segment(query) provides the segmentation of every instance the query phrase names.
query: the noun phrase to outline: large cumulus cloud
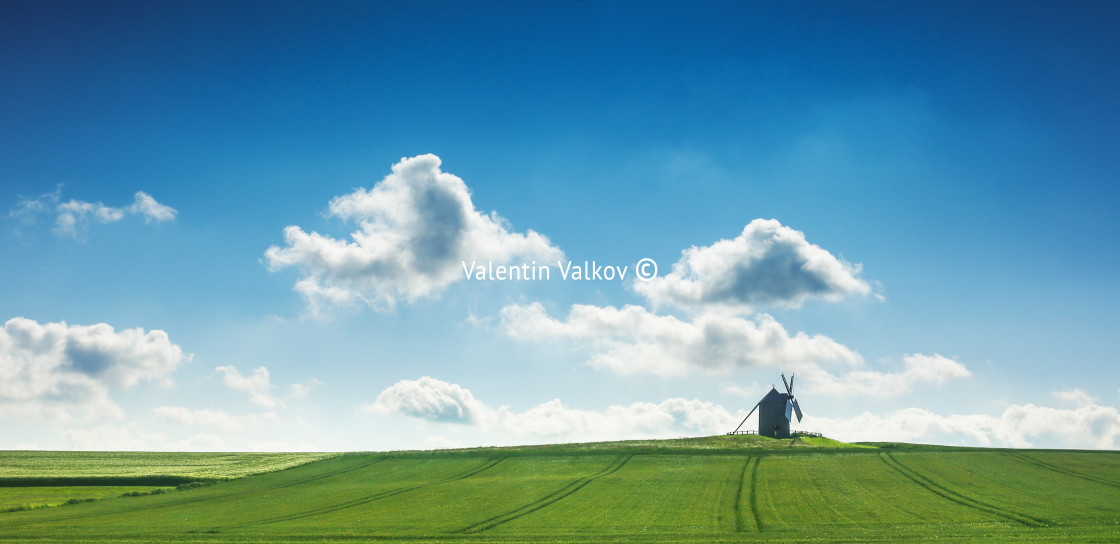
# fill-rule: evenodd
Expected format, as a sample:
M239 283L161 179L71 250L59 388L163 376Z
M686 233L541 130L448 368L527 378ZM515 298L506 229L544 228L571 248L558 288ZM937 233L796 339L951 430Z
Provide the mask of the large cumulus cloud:
M845 262L819 246L808 242L803 233L773 220L756 219L750 222L736 238L720 240L709 246L687 248L669 274L647 282L635 282L634 288L656 306L669 305L686 309L729 309L748 313L760 307L798 307L809 299L838 300L850 295L870 294L870 285L860 277L860 265Z
M485 214L475 209L467 186L462 179L440 170L441 162L436 155L427 154L403 159L392 167L392 172L371 189L361 188L331 200L328 214L358 226L347 241L292 225L284 229L285 247L272 246L264 253L267 264L272 271L293 266L303 274L294 289L304 296L313 312L340 305L365 304L378 309L390 309L398 302L436 296L450 284L462 278L462 262L481 261L510 262L514 259L548 262L562 257L562 253L544 236L532 230L523 233L513 232L507 222L495 213Z
M118 331L104 323L86 326L68 325L64 322L41 324L31 319L16 317L6 322L0 330L0 414L14 414L22 416L60 418L83 417L120 417L121 411L108 395L111 388L129 388L144 380L169 385L168 375L190 357L161 330L126 329Z

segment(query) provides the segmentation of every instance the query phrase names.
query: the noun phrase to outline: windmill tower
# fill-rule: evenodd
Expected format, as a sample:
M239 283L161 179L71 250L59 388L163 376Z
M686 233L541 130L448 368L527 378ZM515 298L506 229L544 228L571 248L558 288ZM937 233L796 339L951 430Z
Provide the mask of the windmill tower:
M793 393L793 381L796 376L792 375L787 383L783 372L782 377L786 392L781 394L773 387L752 409L736 429L728 434L738 434L741 427L755 410L759 411L759 420L758 434L775 438L790 438L790 423L795 412L798 421L802 420L802 412Z

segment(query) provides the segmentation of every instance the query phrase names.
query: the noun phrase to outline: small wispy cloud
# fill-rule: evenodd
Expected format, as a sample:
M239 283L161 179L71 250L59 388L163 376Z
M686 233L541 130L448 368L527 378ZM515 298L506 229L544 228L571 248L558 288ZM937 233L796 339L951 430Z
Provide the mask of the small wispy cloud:
M216 368L215 371L223 375L223 384L232 389L248 394L250 402L264 408L272 409L282 407L284 403L271 393L272 387L269 370L262 366L251 371L248 375L243 375L235 366L222 366Z
M1090 406L1096 404L1097 400L1083 390L1074 388L1076 389L1054 392L1053 396L1057 398L1068 402L1078 406Z
M305 400L314 388L324 385L322 381L312 378L302 384L293 383L288 386L288 393L282 399L273 392L277 388L272 384L271 375L267 367L261 366L254 369L247 374L243 374L235 367L230 365L215 368L215 371L223 376L223 384L227 387L247 394L249 402L266 409L279 409L285 407L284 399L291 400Z
M147 193L143 191L136 192L130 205L115 207L96 202L90 202L73 199L64 201L61 194L63 186L59 185L54 191L43 194L35 198L23 198L8 212L8 217L25 225L37 223L39 216L54 216L54 231L57 235L79 238L86 232L90 224L106 224L120 221L129 216L141 217L145 223L172 221L178 213L174 208L160 203Z

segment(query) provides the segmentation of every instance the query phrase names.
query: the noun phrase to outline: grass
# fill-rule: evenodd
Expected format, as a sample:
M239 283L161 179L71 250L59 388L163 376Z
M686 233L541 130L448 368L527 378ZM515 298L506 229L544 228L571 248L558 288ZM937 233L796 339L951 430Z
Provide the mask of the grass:
M282 470L337 455L319 453L181 453L0 451L0 513L73 504L125 496L133 497L154 494L191 486L192 482L211 482Z
M12 487L0 489L0 513L63 505L135 494L149 494L161 490L165 491L176 488L157 486L110 486L46 486Z
M877 541L1104 542L1120 540L1120 452L1022 450L855 446L815 437L781 441L751 435L692 439L338 455L285 470L268 471L195 489L134 497L118 497L57 507L0 513L0 542L410 542L414 543L597 542L873 542ZM159 473L186 474L196 468L153 461L139 466L162 464ZM130 476L110 454L104 454L110 474ZM98 476L97 462L65 458ZM229 467L217 453L213 465ZM55 477L40 468L35 477ZM75 474L64 462L62 476ZM205 464L205 454L190 461Z
M537 445L506 447L492 447L391 452L387 454L411 457L420 456L475 456L485 453L508 456L573 455L604 454L670 454L677 453L697 455L739 454L746 450L779 450L800 449L824 452L857 449L874 449L874 446L844 443L824 437L800 437L789 439L778 439L755 435L718 435L709 437L656 440L639 440Z
M38 451L17 451L0 451L0 486L42 485L76 482L80 485L124 483L165 478L173 485L191 481L228 479L281 470L338 455L331 453L189 453Z

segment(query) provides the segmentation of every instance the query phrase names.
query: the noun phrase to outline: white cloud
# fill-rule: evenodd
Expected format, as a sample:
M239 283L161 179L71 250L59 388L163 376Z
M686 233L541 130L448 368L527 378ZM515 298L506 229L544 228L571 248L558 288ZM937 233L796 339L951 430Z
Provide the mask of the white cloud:
M1083 404L1073 409L1060 409L1030 404L1009 406L998 416L980 414L943 416L918 408L908 408L881 415L867 412L852 418L828 418L806 415L801 426L840 440L854 441L928 442L933 443L1026 448L1040 446L1055 447L1109 449L1120 449L1120 413L1116 408L1094 404Z
M311 378L304 384L293 383L289 385L289 392L286 398L294 400L303 400L307 399L313 389L324 385L323 382L315 378Z
M257 428L267 423L278 421L277 413L271 412L263 414L232 415L221 410L205 409L191 409L183 407L168 406L154 408L155 415L165 422L184 426L229 431L238 431Z
M803 233L782 225L776 220L756 219L747 225L739 236L733 239L724 239L706 247L692 247L682 252L682 258L674 264L670 273L647 282L634 282L634 288L655 306L670 305L684 309L725 309L740 312L751 312L760 307L798 307L808 299L838 300L849 295L865 295L871 292L870 284L859 278L861 265L847 263L822 248L807 241Z
M916 382L934 383L940 385L951 379L968 377L972 374L964 365L954 360L936 353L932 355L912 354L902 357L907 369L903 373L911 383Z
M908 393L913 385L920 383L941 385L949 380L968 377L972 374L962 363L940 355L909 354L903 357L905 368L899 372L886 372L867 369L864 361L858 353L824 335L791 334L769 314L760 314L747 318L707 312L692 316L691 321L667 315L657 315L642 307L629 305L622 308L574 305L564 321L550 317L539 302L526 305L509 305L500 310L501 328L510 337L528 341L565 340L588 353L588 364L624 375L646 373L664 376L683 376L698 370L716 373L726 373L738 368L767 367L797 373L798 381L817 393L838 396L856 395L888 398ZM824 367L829 364L841 364L844 369L836 375ZM746 394L733 385L725 388L725 393Z
M224 385L230 388L247 394L250 402L267 409L283 408L285 404L280 398L273 394L274 388L268 368L264 366L253 369L248 375L244 375L234 366L228 365L215 368L215 371L222 375ZM292 383L288 387L288 394L284 397L291 400L303 400L307 398L313 388L323 385L318 379L312 378L303 384Z
M324 286L316 279L301 279L294 285L293 290L303 296L307 304L308 312L313 316L323 316L330 310L334 308L351 308L360 304L365 300L360 292L351 290L345 287L333 286Z
M798 333L791 335L772 316L761 314L748 318L702 313L687 321L671 316L654 314L642 307L627 305L622 308L573 305L565 321L550 318L540 303L526 305L511 305L501 309L501 327L509 336L524 340L562 339L573 341L591 351L588 363L621 374L650 373L665 376L680 376L697 369L724 373L736 368L762 366L768 367L799 368L821 362L837 362L848 365L862 364L860 355L826 336Z
M812 298L835 300L849 295L871 293L870 285L858 277L861 267L842 261L820 247L806 242L804 234L774 221L757 219L748 224L737 238L686 250L670 274L648 282L635 282L634 288L654 305L668 304L693 312L688 318L658 314L642 306L627 305L621 308L573 304L565 320L551 318L540 303L508 305L500 311L501 328L508 336L528 341L566 339L589 353L588 364L621 374L650 373L663 376L682 376L696 370L726 372L739 368L760 366L812 371L824 380L838 380L819 365L837 363L854 368L864 364L861 355L825 335L791 334L769 314L759 313L744 317L734 313L750 313L763 305L795 307ZM898 383L904 387L916 381L943 382L946 377L968 373L960 363L942 358L915 361ZM863 375L850 375L853 384L881 377L879 373L865 371Z
M77 450L92 451L279 451L283 452L304 451L322 451L306 441L300 442L264 441L252 439L249 432L259 428L265 423L270 423L276 428L281 422L268 419L261 421L252 420L255 416L242 418L225 415L240 421L234 426L210 425L210 429L227 432L226 436L205 431L197 432L181 439L170 438L159 432L148 432L135 423L121 424L107 424L88 429L70 429L62 433L71 448ZM161 408L159 415L167 421L197 427L206 427L206 416L199 417L196 412L195 419L187 423L176 421L169 415L183 409L172 408L165 410Z
M58 215L56 219L56 231L61 234L77 235L79 227L92 220L99 223L109 223L121 220L125 214L124 209L109 207L102 204L73 200L57 205Z
M375 402L363 406L363 411L383 415L402 415L441 422L473 425L485 431L518 436L552 437L580 440L680 436L682 432L717 433L735 425L739 421L723 408L708 402L679 398L669 399L658 404L641 402L625 406L612 406L602 411L573 409L565 406L558 398L517 413L508 407L491 408L479 401L466 388L429 377L417 380L403 380L383 391Z
M37 216L50 211L57 206L61 196L62 185L60 183L53 192L43 194L36 198L21 198L17 205L13 208L9 210L8 217L26 223L30 223L34 222Z
M852 396L882 398L898 397L909 392L914 384L923 383L941 385L949 380L969 377L972 373L962 363L940 355L909 354L903 357L905 368L900 372L884 372L860 369L852 370L837 376L816 365L806 365L798 369L798 384L803 384L815 393L836 396Z
M223 378L223 384L231 389L247 394L249 402L267 410L260 413L232 414L222 410L206 408L194 409L181 406L161 406L153 409L153 413L164 423L206 431L185 441L172 444L168 447L174 448L178 445L191 450L213 450L224 446L228 441L211 433L246 433L271 427L289 430L293 426L303 425L305 421L301 417L282 416L285 403L273 393L274 389L268 369L262 365L243 375L235 366L223 366L215 369ZM297 400L306 399L312 388L323 384L318 380L313 378L302 384L290 384L286 398ZM247 448L243 435L233 441L239 444L238 448ZM250 449L272 449L268 445L254 444Z
M145 432L133 422L126 425L105 424L91 429L80 429L64 431L63 435L73 448L78 450L115 451L145 451L153 449L153 444L163 443L164 438L161 434Z
M696 399L672 398L659 403L638 402L627 405L613 405L602 411L572 409L563 405L559 399L551 400L519 414L503 407L495 413L491 427L506 433L546 436L563 436L583 440L602 440L623 438L661 438L693 434L716 434L725 432L738 423L736 417L720 406Z
M1096 404L1096 399L1091 396L1087 393L1079 389L1073 389L1071 390L1066 390L1053 393L1055 397L1073 404L1077 406L1087 406Z
M109 388L129 388L143 381L153 381L165 385L171 384L168 375L180 365L190 359L179 346L172 343L163 330L126 329L118 331L103 323L88 326L68 325L64 322L42 324L20 316L9 320L0 331L0 414L57 419L65 419L77 416L90 418L105 417L121 417L122 413L109 396Z
M152 197L148 194L142 191L138 191L134 196L134 203L125 209L130 213L142 216L146 223L153 221L161 222L173 220L178 212L174 209L168 206L159 203Z
M283 407L283 402L271 394L272 386L270 380L270 374L267 368L263 366L256 368L248 375L243 375L233 366L222 366L214 369L223 376L223 382L227 387L249 394L249 402L268 409Z
M313 314L331 307L364 304L376 309L391 310L400 299L409 302L439 295L447 286L463 278L462 261L510 262L514 259L548 262L562 257L562 252L550 244L548 238L532 230L523 233L511 232L509 224L494 212L487 215L475 209L467 186L459 177L440 171L441 160L432 154L403 159L392 167L392 172L371 189L360 188L349 194L331 199L328 215L359 225L350 235L351 240L342 240L314 232L306 232L298 226L287 226L284 231L286 247L271 246L264 255L271 271L295 266L303 275L294 289L305 297Z
M132 205L120 207L107 206L99 202L95 203L72 199L66 202L61 201L61 185L55 191L41 195L34 199L22 199L15 209L9 211L9 216L26 223L34 222L37 216L44 214L55 214L55 232L60 235L77 237L84 233L89 223L111 223L119 221L130 215L142 217L147 224L152 221L161 222L173 220L178 212L174 209L158 202L150 195L142 191L135 192Z
M363 406L364 411L380 414L402 414L440 421L468 423L477 423L486 409L473 396L469 391L457 385L426 376L416 380L402 380L382 391L374 402Z
M759 392L764 390L758 382L753 382L753 383L745 387L735 384L726 384L720 391L726 394L752 399L759 397Z
M721 434L737 426L748 411L740 410L733 414L721 406L696 399L671 398L659 403L638 402L627 405L614 405L602 410L571 409L556 398L520 413L506 407L492 408L478 401L466 388L428 377L417 380L404 380L384 391L396 400L378 405L380 400L365 407L369 412L385 415L401 415L446 423L464 424L490 434L578 441L636 438L662 438ZM1059 409L1031 404L1011 405L998 415L981 414L941 415L919 408L907 408L884 414L865 413L849 418L819 417L809 414L796 427L845 441L883 441L1014 447L1064 447L1110 449L1120 448L1120 413L1116 408L1090 403L1071 409ZM406 393L421 400L415 402L399 401L398 397ZM467 417L443 417L448 414L471 414ZM750 428L757 423L749 420L746 427Z

